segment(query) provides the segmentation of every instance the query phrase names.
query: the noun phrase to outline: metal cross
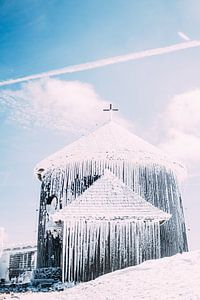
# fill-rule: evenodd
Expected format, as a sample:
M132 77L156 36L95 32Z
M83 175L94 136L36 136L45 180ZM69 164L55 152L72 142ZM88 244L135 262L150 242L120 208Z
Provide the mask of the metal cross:
M110 112L110 120L111 122L113 115L112 117L112 112L115 111L119 111L119 109L113 108L112 104L111 103L108 109L103 109L103 111L107 111Z

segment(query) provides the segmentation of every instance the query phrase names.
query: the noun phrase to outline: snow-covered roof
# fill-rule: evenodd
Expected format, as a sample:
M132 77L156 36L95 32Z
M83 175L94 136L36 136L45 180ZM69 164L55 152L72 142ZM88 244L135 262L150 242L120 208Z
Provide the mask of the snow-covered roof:
M35 242L31 242L31 243L14 244L6 245L6 247L4 247L3 251L6 252L24 252L35 251L37 250L37 246Z
M62 220L77 219L81 218L86 219L104 219L108 220L117 219L136 219L153 220L157 220L161 222L168 220L171 216L171 215L155 207L140 196L135 193L108 170L106 169L103 175L87 189L84 193L71 203L65 207L61 210L57 212L52 216L54 221Z
M86 136L80 138L74 142L68 145L61 150L43 160L36 165L35 169L35 173L39 175L50 168L63 167L69 162L93 159L98 160L112 159L133 161L139 163L141 162L145 164L151 163L159 165L164 165L173 169L177 170L178 173L182 173L184 170L183 166L172 160L160 150L137 136L115 122L111 121L105 124Z

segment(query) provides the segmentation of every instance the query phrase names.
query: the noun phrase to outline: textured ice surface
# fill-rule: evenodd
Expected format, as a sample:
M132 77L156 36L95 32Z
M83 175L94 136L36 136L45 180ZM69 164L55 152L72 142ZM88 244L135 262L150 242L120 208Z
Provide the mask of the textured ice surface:
M138 220L134 221L128 220L113 220L109 221L105 220L89 220L85 221L81 220L75 221L66 221L64 226L63 245L63 278L65 282L81 282L91 280L104 274L127 267L139 264L146 260L160 258L160 226L158 221L144 221Z
M88 135L82 137L76 141L68 145L59 151L38 163L35 169L36 174L39 174L51 168L62 167L68 162L92 159L99 160L108 160L112 159L117 160L126 160L143 164L152 164L163 165L168 168L175 170L178 176L181 177L185 175L185 170L182 165L172 160L157 148L127 130L116 123L112 121L107 123Z
M161 256L169 256L179 252L187 251L187 242L182 203L177 180L177 176L183 168L167 158L161 151L137 137L114 122L110 122L87 136L82 138L66 147L37 165L36 171L42 181L41 190L39 225L39 235L38 250L40 261L39 266L46 266L44 243L46 229L47 211L47 204L55 202L51 199L56 199L56 210L62 210L65 206L72 205L73 202L79 201L79 197L83 194L90 188L95 188L95 183L104 173L107 168L123 183L136 194L138 194L138 201L142 198L164 212L172 215L169 221L165 222L161 227ZM111 209L106 213L105 208L99 206L99 217L110 217ZM125 206L121 207L123 211L123 216L132 214L136 206L129 207L133 211L129 213ZM113 215L119 215L119 204ZM85 210L86 215L90 214L85 206L81 208ZM140 213L141 215L144 202L140 202L141 208ZM108 198L104 197L107 202L108 206ZM91 205L91 210L96 208ZM87 194L91 195L89 189ZM123 200L127 201L126 196Z
M78 282L91 280L103 274L119 269L138 264L145 260L160 257L160 232L159 223L169 219L170 215L155 207L133 191L115 176L110 171L106 169L101 177L96 181L80 196L74 201L59 211L51 215L55 221L64 220L63 249L63 280L69 282L73 281Z
M76 200L66 206L58 212L53 215L53 220L66 220L83 218L84 219L103 219L107 220L118 219L133 219L154 220L165 221L170 219L171 215L157 208L148 202L139 195L135 193L112 173L106 169L103 176L98 179L80 196Z

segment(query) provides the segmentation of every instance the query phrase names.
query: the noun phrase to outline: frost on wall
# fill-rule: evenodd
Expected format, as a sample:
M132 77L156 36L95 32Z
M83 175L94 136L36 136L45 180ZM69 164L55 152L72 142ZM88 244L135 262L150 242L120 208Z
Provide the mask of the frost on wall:
M88 188L83 194L63 208L52 215L52 219L56 222L63 221L63 242L62 261L63 281L70 282L74 282L87 281L109 272L138 264L145 260L159 258L160 256L160 224L170 219L171 215L164 212L151 204L135 193L126 185L109 171L106 169L103 175Z
M155 259L160 257L160 226L158 221L132 221L128 220L100 221L78 220L80 221L70 221L66 222L63 246L64 250L63 265L63 281L68 282L82 282L94 279L103 274L138 264L149 259Z
M155 206L172 215L171 219L160 227L160 245L161 257L172 255L179 252L188 251L184 218L181 198L178 186L177 177L178 172L175 171L176 163L168 161L166 157L155 148L118 125L112 122L100 128L86 137L82 138L68 146L54 155L38 164L35 171L42 182L41 191L40 209L38 239L38 267L45 267L47 264L47 259L45 247L47 238L47 222L49 222L48 211L48 207L49 203L56 199L56 210L60 210L74 201L92 185L100 176L104 174L105 169L109 169L113 174L133 191ZM62 249L60 249L60 257L62 257ZM62 246L62 233L60 238Z
M40 220L39 233L39 254L44 251L45 236L46 212L45 203L50 196L55 195L58 199L60 208L62 208L73 201L93 183L100 175L104 173L104 169L107 168L127 185L135 192L142 196L143 198L162 210L171 214L172 218L165 224L161 227L161 257L169 256L179 252L187 251L187 243L185 226L181 198L176 179L172 171L166 169L164 166L131 164L131 163L123 161L115 161L111 160L103 161L98 161L92 160L66 164L66 170L59 169L49 170L43 179L41 194ZM41 267L45 266L45 263L41 261ZM38 259L42 259L43 255L39 255Z

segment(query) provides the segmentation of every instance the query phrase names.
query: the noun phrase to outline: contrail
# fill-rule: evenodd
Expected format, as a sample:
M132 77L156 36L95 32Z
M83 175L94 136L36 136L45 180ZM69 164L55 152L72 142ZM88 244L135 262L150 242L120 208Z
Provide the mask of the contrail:
M178 34L182 39L186 41L190 41L190 39L188 35L187 35L183 32L178 32Z
M13 84L41 78L59 75L63 74L72 73L98 68L114 64L135 60L141 59L147 57L155 56L178 51L190 48L200 47L200 40L192 40L194 41L189 41L176 44L164 47L151 49L146 50L138 52L134 52L129 54L107 58L86 63L74 65L54 70L31 75L19 78L6 80L4 81L0 81L0 86L4 86Z

